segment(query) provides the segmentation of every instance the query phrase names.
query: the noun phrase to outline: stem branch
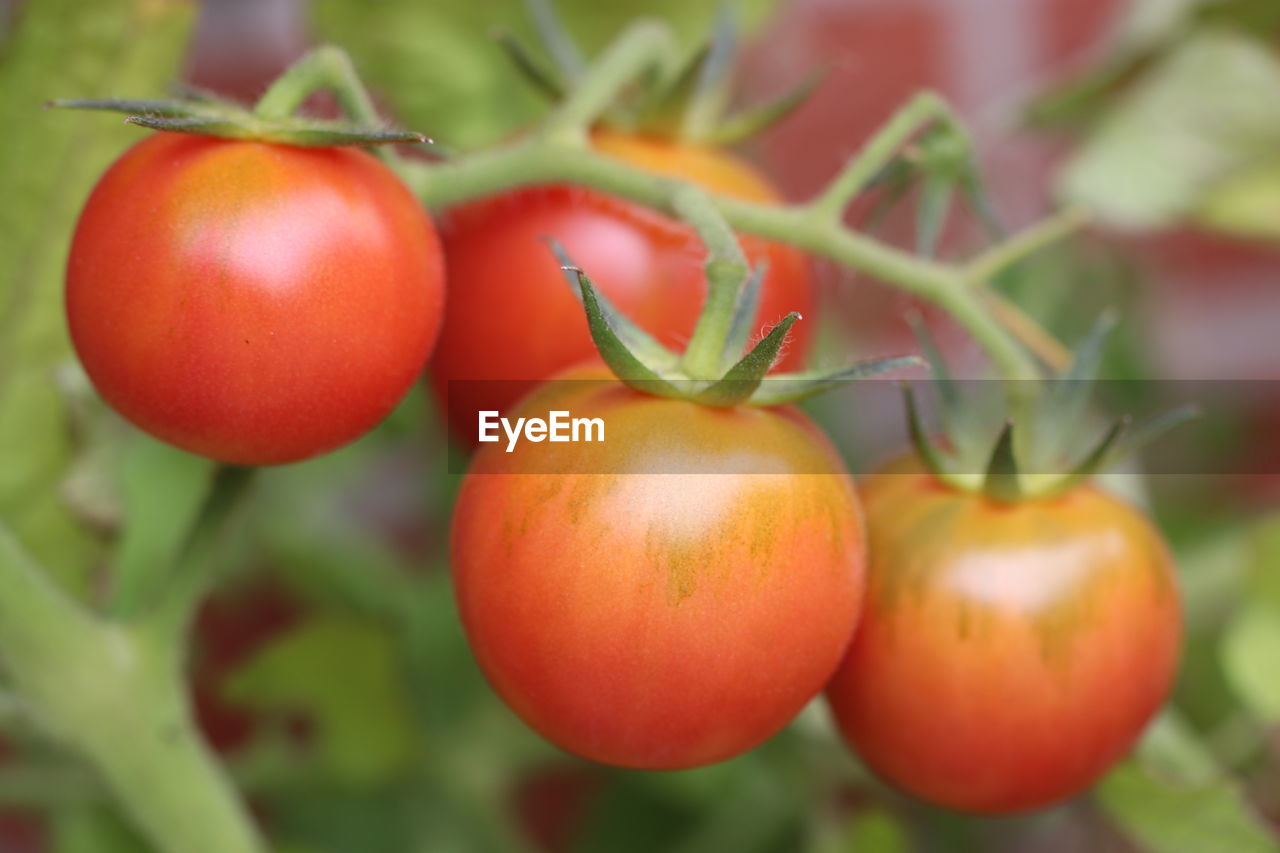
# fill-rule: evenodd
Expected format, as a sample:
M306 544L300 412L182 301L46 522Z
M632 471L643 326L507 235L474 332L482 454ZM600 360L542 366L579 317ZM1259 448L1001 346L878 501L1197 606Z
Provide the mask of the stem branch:
M965 265L965 278L974 283L988 283L1029 256L1070 235L1088 223L1088 216L1081 208L1067 208L1017 233L1007 240L978 255Z
M47 734L86 757L144 835L165 853L260 853L264 848L250 819L195 729L182 680L180 646L173 638L163 638L96 618L56 586L4 529L0 527L0 643L12 682Z
M347 54L341 49L331 45L323 45L309 52L277 78L255 105L253 114L264 119L282 119L291 116L309 96L318 91L327 90L333 93L343 111L355 122L376 126L381 120L373 101L360 80Z
M926 91L916 95L892 116L845 166L827 188L808 204L814 218L825 221L840 221L851 200L866 189L875 176L891 163L901 148L920 131L934 122L943 121L958 129L959 125L945 101L935 93Z
M674 47L671 33L664 25L651 21L642 21L627 29L593 64L568 96L545 120L542 130L544 137L580 146L585 145L590 127L616 101L623 90L632 83L647 69L662 62Z
M705 267L708 283L707 297L683 357L683 365L687 373L695 379L713 379L721 376L721 360L737 301L750 273L747 259L733 231L705 192L691 185L679 187L672 195L672 206L677 214L697 231L710 253Z

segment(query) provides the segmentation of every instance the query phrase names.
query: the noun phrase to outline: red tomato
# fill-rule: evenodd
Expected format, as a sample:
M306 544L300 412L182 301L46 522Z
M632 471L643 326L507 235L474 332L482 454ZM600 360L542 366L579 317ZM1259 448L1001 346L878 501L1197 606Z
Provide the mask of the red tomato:
M430 376L440 398L449 400L449 419L460 438L474 443L478 409L506 411L535 384L595 354L581 306L566 283L544 239L553 236L620 309L667 345L686 344L705 297L705 250L693 230L642 207L587 189L557 184L518 191L455 207L441 223L450 282L445 324ZM652 172L686 178L710 190L756 201L774 201L778 198L762 176L724 151L600 132L593 141L598 149ZM741 239L751 264L768 263L758 318L761 325L775 322L791 311L809 312L813 298L807 263L795 249L751 237ZM811 324L798 324L784 367L798 365ZM505 380L457 384L449 393L450 380Z
M1180 650L1180 609L1169 551L1149 521L1132 507L1089 486L1059 497L1004 506L948 488L910 464L867 479L864 490L870 551L866 608L848 655L827 691L841 733L867 764L888 781L925 800L966 812L1003 813L1040 807L1082 791L1128 750L1168 693Z
M527 397L513 416L541 416L554 409L605 420L605 442L549 445L483 445L463 483L454 516L452 551L455 586L461 617L475 655L494 688L528 724L564 749L600 762L642 769L686 768L726 759L758 744L778 731L823 687L848 644L861 603L864 550L862 516L851 480L824 436L796 409L718 409L640 394L588 367L562 377L597 381L551 382Z
M91 195L76 230L67 270L67 311L72 339L87 373L107 402L141 429L189 451L239 465L292 462L328 451L361 436L391 411L421 371L437 334L443 298L441 254L432 224L410 192L372 155L353 149L313 149L160 132L132 147L107 171Z

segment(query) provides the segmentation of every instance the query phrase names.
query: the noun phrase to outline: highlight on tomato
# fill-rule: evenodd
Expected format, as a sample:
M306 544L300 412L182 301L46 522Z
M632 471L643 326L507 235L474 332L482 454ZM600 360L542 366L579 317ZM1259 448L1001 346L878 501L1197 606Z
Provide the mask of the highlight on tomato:
M1182 636L1180 599L1170 550L1143 511L1088 482L1105 464L1186 417L1177 410L1124 438L1127 422L1119 421L1073 469L1057 474L1017 456L1064 459L1062 442L1079 433L1074 418L1089 382L1078 372L1047 391L1034 431L1019 445L1012 425L1006 426L984 470L967 461L965 450L983 445L968 434L960 397L943 382L943 419L949 426L945 451L926 436L911 393L907 414L917 452L862 480L869 547L867 601L850 649L826 692L835 721L852 750L880 777L909 794L953 810L999 815L1044 807L1084 791L1128 752L1168 696L1178 665ZM1087 371L1095 361L1104 323L1075 357L1078 371Z
M415 198L386 166L365 151L162 132L133 145L100 179L81 214L67 262L66 307L71 336L81 363L101 395L134 425L180 448L228 463L261 465L296 461L330 451L361 436L388 414L420 375L436 338L443 304L443 263L435 228Z
M539 382L593 356L595 350L580 306L548 259L546 241L554 238L590 275L601 292L647 332L669 347L687 342L708 291L697 234L687 225L637 204L595 190L566 184L532 186L457 205L442 215L441 230L450 281L443 330L428 376L458 438L473 444L478 410L504 411ZM769 178L730 148L783 116L807 94L807 86L750 113L728 116L704 108L730 84L725 74L705 82L701 93L690 89L706 58L697 53L689 63L617 107L589 136L591 149L659 176L685 179L712 193L750 202L775 203L781 198ZM753 236L739 237L750 264L764 270L754 327L773 325L792 310L807 315L816 300L808 260L795 248ZM802 362L809 340L808 326L794 332L778 368L791 370ZM542 89L564 90L570 82L539 80ZM688 120L696 114L705 117L700 124Z

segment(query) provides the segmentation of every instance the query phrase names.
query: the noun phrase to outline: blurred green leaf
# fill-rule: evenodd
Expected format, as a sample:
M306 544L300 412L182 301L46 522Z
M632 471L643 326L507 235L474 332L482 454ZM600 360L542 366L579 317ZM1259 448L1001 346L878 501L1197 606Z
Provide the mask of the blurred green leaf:
M226 688L229 699L251 708L283 715L300 714L314 724L319 759L341 780L353 784L366 785L385 780L404 768L413 757L416 744L393 637L378 625L341 616L324 614L316 616L272 642L232 676Z
M1159 715L1144 734L1136 751L1137 758L1149 772L1160 778L1185 784L1203 784L1211 782L1219 774L1219 769L1213 757L1182 716L1170 708Z
M449 839L457 846L415 847L412 841L412 830L419 813L437 814L430 802L415 801L410 792L400 788L353 791L348 788L339 789L318 785L291 796L279 798L272 802L271 819L274 840L286 844L279 852L294 851L312 853L406 853L419 850L470 850L459 844L456 836Z
M150 848L134 833L132 829L111 810L102 805L75 805L57 809L52 815L51 825L52 848L51 853L150 853Z
M1268 159L1258 163L1247 165L1210 189L1195 211L1196 220L1206 228L1241 237L1253 239L1280 240L1280 160Z
M1243 702L1244 706L1262 721L1269 724L1280 722L1280 609L1263 602L1250 602L1229 626L1222 641L1223 668L1234 690Z
M104 0L88 4L74 0L41 0L22 4L0 59L0 121L9 129L0 145L0 352L0 514L34 554L66 580L81 579L96 556L99 542L64 503L57 485L66 474L75 449L65 416L65 400L54 378L57 367L71 357L61 306L62 271L75 218L94 180L124 146L143 137L137 130L100 115L77 115L43 110L42 103L55 97L161 93L174 75L192 15L191 4L174 0Z
M511 32L525 41L536 42L531 20L520 0L438 0L428 3L415 0L385 0L376 4L351 3L346 0L317 0L311 4L314 27L321 37L339 43L350 51L363 78L387 101L401 124L441 140L447 147L470 148L496 141L531 123L547 106L546 100L524 80L492 36L496 30ZM718 6L731 5L738 23L758 25L777 0L625 0L604 4L590 0L557 0L556 4L572 35L591 57L628 22L638 17L660 18L671 23L686 46L710 33Z
M887 811L877 809L859 813L850 821L848 829L848 843L846 849L855 853L907 853L911 848L910 839L902 823Z
M1128 761L1112 771L1096 789L1096 795L1104 810L1126 835L1152 853L1202 853L1221 850L1236 853L1275 853L1280 850L1280 843L1264 822L1253 812L1237 783L1220 776L1209 782L1193 785L1171 783L1159 778L1138 762Z
M1069 201L1082 205L1104 221L1124 228L1150 228L1166 225L1190 214L1208 189L1245 164L1271 155L1280 144L1280 109L1266 109L1280 97L1280 59L1269 45L1229 29L1204 30L1184 41L1118 100L1066 169L1060 191Z

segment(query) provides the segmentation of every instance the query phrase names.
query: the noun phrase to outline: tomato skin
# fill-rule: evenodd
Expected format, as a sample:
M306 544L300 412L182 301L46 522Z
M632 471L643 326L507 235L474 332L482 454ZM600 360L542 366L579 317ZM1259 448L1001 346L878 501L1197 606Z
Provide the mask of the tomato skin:
M449 281L445 324L429 376L440 399L448 401L448 417L460 439L475 442L475 412L485 409L505 412L539 382L596 355L581 306L562 274L544 238L555 238L620 310L664 343L677 348L687 343L705 298L705 249L692 229L642 207L580 186L550 185L520 190L454 207L441 221ZM777 201L776 195L756 171L722 151L611 134L595 134L596 148L649 171L687 178L711 190L755 201ZM792 310L807 316L813 304L812 284L804 255L785 245L745 235L740 240L751 264L768 264L757 320L761 326L776 322ZM797 323L781 368L798 368L812 323ZM450 380L505 380L491 383L459 383L449 392Z
M518 416L560 409L606 420L605 443L538 445L538 453L561 453L564 473L550 473L520 445L510 454L501 445L483 445L463 483L454 516L452 551L456 597L471 647L494 688L533 729L570 752L601 762L644 770L686 768L723 760L753 747L778 731L820 690L842 657L856 622L862 594L864 551L862 516L853 484L828 442L804 416L793 410L714 410L684 401L652 397L603 381L545 384L519 405ZM600 378L601 370L565 373L564 379ZM695 468L677 473L680 460Z
M952 490L909 463L863 481L870 551L866 606L855 639L826 693L843 736L868 765L888 781L922 799L960 811L997 814L1040 808L1084 790L1128 750L1166 697L1176 670L1181 638L1181 614L1170 554L1155 528L1136 509L1088 485L1060 497L1005 506Z
M68 260L66 306L72 340L88 375L106 400L137 427L191 452L236 464L280 464L326 452L359 437L389 413L420 373L438 332L443 300L443 260L434 227L411 193L372 155L352 149L310 149L159 132L132 147L103 175L81 215Z

